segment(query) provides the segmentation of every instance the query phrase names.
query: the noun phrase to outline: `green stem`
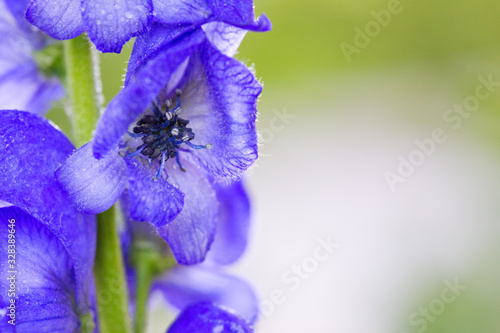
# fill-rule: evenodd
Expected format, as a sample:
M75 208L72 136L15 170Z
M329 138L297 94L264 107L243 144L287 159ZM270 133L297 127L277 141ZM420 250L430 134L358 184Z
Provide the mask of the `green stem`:
M94 66L91 47L88 40L84 34L78 37L64 42L64 49L67 72L68 89L71 102L71 116L73 128L73 134L76 146L79 147L91 140L94 129L99 116L97 105L96 93L94 77Z
M135 265L137 277L136 294L135 328L135 333L140 333L145 332L146 326L147 301L149 296L150 288L154 275L153 270L151 266L151 262L148 260L147 255L138 254L137 259L137 264Z
M120 333L131 333L128 315L128 294L124 271L122 255L117 233L114 209L113 207L97 216L97 246L94 270L96 285L100 332L105 333L115 332ZM95 76L94 67L96 63L95 50L92 49L86 36L82 35L74 39L64 42L64 49L68 88L71 104L71 116L73 127L73 135L75 142L78 147L90 141L99 116L98 107L99 98L95 88L101 85Z
M154 247L150 241L136 241L133 242L131 258L132 264L136 270L136 298L135 321L135 332L140 333L145 332L147 323L146 319L147 309L147 302L149 297L151 284L154 278L160 274L165 272L173 267L177 264L174 258L170 256L163 256L160 251Z
M128 306L127 287L124 275L124 270L121 250L116 228L114 206L108 210L98 215L98 227L97 250L94 270L96 282L100 332L105 333L111 332L115 333L126 333L130 332L130 324L128 314Z

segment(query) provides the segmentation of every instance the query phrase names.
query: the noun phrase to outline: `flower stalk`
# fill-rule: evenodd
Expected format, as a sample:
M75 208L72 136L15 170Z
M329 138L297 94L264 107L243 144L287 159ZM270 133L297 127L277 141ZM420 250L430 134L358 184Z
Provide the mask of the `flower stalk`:
M127 287L124 275L124 269L120 244L117 233L114 207L98 215L98 227L96 256L94 270L96 286L100 333L106 333L110 332L127 333L131 332L128 317L128 306ZM67 74L67 81L71 107L70 117L73 127L73 136L75 144L79 147L90 141L97 121L99 117L95 78L94 73L94 58L92 54L93 50L86 36L82 35L64 42L65 61Z
M137 277L136 295L135 324L135 333L140 333L145 331L146 327L146 320L147 302L149 295L150 287L153 280L154 274L149 254L143 251L139 251L136 255L135 265Z
M93 60L91 45L84 34L78 37L64 42L65 64L66 62L68 91L70 99L70 118L72 122L73 134L74 142L77 148L91 140L94 129L99 117L96 95Z
M127 285L124 276L124 269L120 244L116 230L115 205L108 210L97 215L97 243L96 258L94 268L96 283L100 333L127 333L131 332L128 311Z
M149 296L152 282L159 274L165 272L176 265L176 262L174 258L169 256L162 256L158 250L151 247L148 242L135 241L132 249L131 258L132 264L136 270L135 310L135 333L140 333L145 332L147 323L147 303Z

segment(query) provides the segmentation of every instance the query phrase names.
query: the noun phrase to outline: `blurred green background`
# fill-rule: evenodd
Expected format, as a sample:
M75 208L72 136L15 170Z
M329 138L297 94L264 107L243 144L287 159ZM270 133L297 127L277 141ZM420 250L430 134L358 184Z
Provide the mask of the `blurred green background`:
M335 99L342 87L340 82L382 71L396 72L402 69L415 68L415 74L427 71L424 85L432 90L433 86L449 85L459 95L467 96L476 84L477 75L487 73L498 73L498 61L500 54L500 25L499 21L500 3L492 0L479 0L473 3L461 0L457 1L399 0L400 13L391 15L389 24L381 29L359 53L352 54L351 61L347 61L340 45L344 42L354 46L355 28L364 30L367 23L374 21L372 11L379 12L386 9L391 1L361 0L356 2L333 0L319 0L304 2L280 0L256 0L255 4L256 14L266 13L273 23L273 31L266 33L248 33L239 50L237 58L249 65L255 64L258 78L262 78L265 87L260 106L262 120L266 120L266 109L294 103L290 96L307 96L308 100L321 102ZM106 103L119 91L133 41L125 45L121 54L101 54L103 91ZM68 124L58 111L48 115L66 129ZM413 79L410 73L407 77L399 77L397 84L411 84ZM496 96L485 103L496 105L500 104L500 96ZM496 139L500 138L494 127L486 133ZM332 112L323 106L306 112ZM497 120L496 108L486 108L492 112L490 116ZM419 117L414 114L403 114L404 117ZM423 99L421 107L428 107Z
M301 95L320 107L305 109L297 112L336 112L328 108L329 101L344 93L342 82L386 71L390 73L415 69L406 76L396 78L396 85L420 84L431 90L447 85L459 96L468 96L476 84L478 74L500 73L498 64L500 57L500 2L489 0L479 0L473 3L461 0L457 1L399 0L400 13L391 15L389 24L380 31L359 54L352 54L349 64L340 46L342 42L355 46L356 27L364 31L366 24L374 20L372 11L379 12L387 9L391 1L365 0L356 1L318 0L305 2L281 0L256 0L255 5L256 14L266 13L273 23L273 31L266 33L248 33L239 50L237 58L249 65L255 64L257 75L263 82L265 86L260 105L261 121L265 122L270 109L284 106L293 107L293 99ZM128 43L121 55L103 54L101 58L104 99L108 102L119 90L132 43ZM500 134L496 126L499 117L500 93L487 101L485 110L491 113L482 125L481 135L488 135L492 142L499 142ZM398 116L419 118L423 115L405 113L404 109ZM435 107L422 100L422 108ZM428 76L422 79L421 72ZM435 113L445 110L444 106Z

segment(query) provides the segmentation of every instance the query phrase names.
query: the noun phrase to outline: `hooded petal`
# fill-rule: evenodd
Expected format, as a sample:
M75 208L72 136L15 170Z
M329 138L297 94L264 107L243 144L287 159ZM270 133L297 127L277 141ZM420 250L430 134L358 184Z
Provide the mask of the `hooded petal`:
M154 6L154 13L155 21L166 24L181 24L198 25L204 23L212 14L212 8L206 0L153 0Z
M0 268L3 273L0 282L0 306L3 315L0 321L5 323L13 318L5 315L13 298L9 296L10 283L12 282L16 285L15 316L16 332L78 332L80 322L75 304L75 279L73 263L64 246L54 234L40 222L19 208L12 206L7 208L0 208L1 229L0 234L1 253ZM15 260L8 262L7 253L14 253L8 258ZM14 247L7 247L12 243Z
M10 203L22 209L41 222L54 234L60 239L73 261L73 266L75 270L77 290L77 306L83 311L90 306L86 297L89 292L93 261L95 253L96 231L95 217L78 213L69 202L66 195L54 176L54 172L73 151L73 146L66 137L46 120L33 114L25 112L0 110L0 117L0 187L0 200Z
M116 150L110 152L98 161L92 154L92 148L90 142L73 153L55 173L56 178L69 196L69 198L80 211L90 214L96 214L104 211L110 208L119 197L125 188L127 183L127 169L123 159Z
M175 42L171 43L159 50L157 54L138 69L135 72L126 85L114 99L109 103L103 116L99 122L95 133L93 150L95 156L99 158L115 147L121 136L126 133L129 126L155 99L160 91L166 84L179 65L187 59L204 39L204 34L200 31L195 31L184 36L182 42Z
M173 221L166 225L158 228L159 233L167 242L171 248L176 260L181 264L190 265L203 261L208 250L213 240L215 231L216 215L218 208L218 204L214 190L205 173L201 170L191 161L181 158L182 165L187 171L183 172L173 163L168 163L166 170L172 183L178 185L185 195L184 202L184 206L180 214Z
M130 215L133 220L140 221L146 221L151 223L157 227L163 226L175 218L181 212L184 202L184 195L179 189L168 183L165 177L155 178L157 172L151 167L144 162L133 159L127 159L126 162L128 170Z
M163 275L154 283L153 290L157 290L161 291L168 302L177 308L181 309L195 303L206 301L212 302L234 310L242 316L248 322L252 323L256 320L258 313L258 304L257 299L253 290L245 281L237 277L224 273L224 271L216 267L209 267L203 265L199 265L186 267L178 266L172 269Z
M250 202L245 190L241 181L237 181L230 184L217 183L215 186L219 208L217 216L217 222L215 238L211 248L206 258L223 265L227 265L236 261L243 253L247 245L250 217Z
M253 333L253 327L249 325L241 318L229 309L226 309L215 304L207 302L194 304L185 309L170 327L166 333L211 333L215 332L228 333Z
M216 48L223 54L229 57L235 56L237 50L243 39L246 34L247 30L230 25L223 22L209 22L211 23L204 24L202 28L211 44Z
M194 29L189 26L182 26L176 29L168 28L161 24L153 23L150 30L139 36L135 39L133 50L128 65L125 80L125 86L127 85L130 79L134 74L137 68L139 68L144 62L158 54L160 50L180 36Z
M153 5L151 0L120 0L116 1L102 0L86 0L82 2L82 15L86 29L90 38L101 52L114 52L119 53L126 42L132 37L142 33L149 28L150 22L152 18Z
M241 28L256 31L266 31L271 29L271 25L270 22L265 15L262 15L256 22L254 12L254 5L252 0L212 0L211 4L214 15L213 20L216 21L222 21Z
M84 29L81 13L80 4L80 0L33 0L27 8L26 17L30 23L36 26L49 35L57 39L69 39L74 38L83 33Z
M155 21L169 25L174 29L179 25L184 25L199 26L207 22L218 21L227 23L244 29L256 31L266 31L271 29L271 23L264 14L259 19L255 20L253 0L182 0L153 0Z
M192 154L205 169L216 178L222 178L237 177L251 165L257 158L257 137L255 125L257 111L256 106L257 100L262 88L248 68L239 62L220 53L209 43L205 41L204 46L196 56L191 58L188 77L181 96L183 113L183 118L190 120L189 124L196 136L192 143L201 144L212 143L212 150L202 149L196 150Z

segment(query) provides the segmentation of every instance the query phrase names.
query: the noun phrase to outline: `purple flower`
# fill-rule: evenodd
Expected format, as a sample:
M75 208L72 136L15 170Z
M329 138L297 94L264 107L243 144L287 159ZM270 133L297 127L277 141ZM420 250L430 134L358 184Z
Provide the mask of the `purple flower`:
M54 41L36 29L26 21L19 8L20 2L0 0L0 42L0 109L20 109L43 115L49 108L52 102L64 96L64 90L58 79L54 77L47 77L40 72L33 56L33 52L39 51Z
M228 265L233 263L240 258L246 249L250 222L250 202L241 180L227 185L218 183L214 185L217 212L214 219L216 231L210 249L207 255L207 261L217 265ZM126 222L126 228L122 233L123 245L125 254L129 253L131 244L135 240L144 240L148 243L156 243L155 247L162 249L161 252L167 254L176 253L178 247L180 252L184 247L182 238L178 240L179 245L175 242L169 246L163 241L162 228L155 228L149 224L134 220L131 216L129 191L125 191L120 200L121 206ZM188 251L191 245L187 244L186 251ZM189 242L189 238L184 241Z
M218 210L217 187L220 182L238 178L257 159L256 102L262 88L248 68L236 60L231 58L246 30L221 22L209 21L214 18L223 18L232 24L259 31L270 29L270 22L264 17L254 22L252 8L247 12L235 15L230 7L219 7L209 19L189 18L198 21L175 28L157 24L147 33L136 40L123 90L111 101L97 127L93 142L81 148L57 171L56 176L80 210L90 213L98 213L110 207L128 186L130 201L130 215L134 220L151 222L170 246L179 264L193 264L203 261L213 239Z
M226 272L223 266L235 262L243 253L246 246L248 233L250 209L249 202L241 182L217 188L217 196L220 203L217 218L217 231L212 246L204 263L196 265L185 266L179 265L163 272L159 272L152 285L151 293L160 292L168 303L180 310L199 302L210 302L238 312L249 324L255 322L258 314L257 299L253 290L245 281ZM132 300L135 298L134 286L137 284L135 270L131 262L134 257L134 251L143 251L147 248L159 253L161 258L167 258L172 255L170 249L150 224L134 221L128 215L128 198L125 194L120 201L126 222L126 228L122 233L122 243Z
M203 0L125 0L117 1L95 0L32 0L27 9L26 16L30 22L51 36L58 39L68 39L76 37L86 31L98 49L103 52L120 52L123 45L132 37L140 35L149 29L153 21L164 24L187 25L197 25L212 21L222 21L232 24L253 25L253 1L219 0L215 1Z
M169 328L167 333L211 333L215 332L234 333L253 333L253 327L237 314L230 310L215 304L208 302L201 302L189 306L183 311Z
M221 267L216 266L203 263L198 265L190 266L179 266L175 267L158 278L153 285L152 292L158 292L162 293L167 302L176 308L180 310L192 304L207 301L223 306L238 313L249 323L254 323L258 316L258 309L257 298L253 290L246 281L233 275L229 274Z
M7 322L13 319L9 307L15 298L15 327L17 332L81 331L83 317L91 315L92 267L95 253L96 231L95 217L77 212L71 205L54 177L54 170L64 161L74 148L67 138L45 120L36 115L25 112L0 110L0 205L0 268L2 275L0 282L0 331L8 332L14 327ZM13 295L11 289L16 289Z

